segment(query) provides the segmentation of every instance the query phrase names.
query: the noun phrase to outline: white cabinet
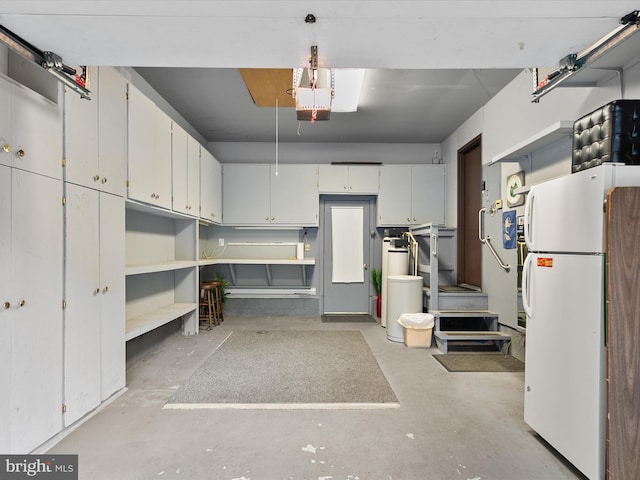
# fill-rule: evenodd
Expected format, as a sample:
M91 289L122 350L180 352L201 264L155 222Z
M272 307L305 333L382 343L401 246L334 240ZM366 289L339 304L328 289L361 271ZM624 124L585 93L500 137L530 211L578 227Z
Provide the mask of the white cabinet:
M126 79L113 67L89 67L90 88L93 94L91 102L82 98L74 92L65 88L65 181L120 195L125 195L126 124Z
M171 119L135 87L129 83L128 88L128 111L127 116L128 138L128 153L127 158L128 172L128 198L168 209L171 209Z
M270 223L307 226L316 226L319 222L319 201L317 181L317 165L287 165L278 166L277 176L275 166L270 166Z
M65 296L66 306L64 315L65 361L64 383L66 412L64 417L66 427L93 409L125 384L124 287L124 198L68 183L66 187L66 215Z
M206 221L218 224L222 223L222 166L209 151L201 146L200 183L200 218Z
M279 165L277 173L274 165L258 164L228 164L223 167L223 216L224 224L233 225L274 225L317 226L319 207L317 180L317 167L313 165Z
M187 215L198 216L200 208L200 146L198 142L181 127L173 121L172 130L172 177L173 181L172 202L173 210Z
M0 78L0 109L3 113L0 122L0 164L17 168L58 179L62 179L62 119L61 110L58 105L23 86L14 83L4 78Z
M134 203L127 203L126 215L126 328L125 339L129 340L176 319L182 318L182 330L185 335L197 334L198 330L197 306L198 292L198 279L196 250L197 234L197 220L193 218L168 211L145 207Z
M444 224L445 200L445 174L444 165L403 165L401 166L384 166L380 168L380 188L377 207L377 226L398 226L417 225L427 223Z
M378 194L379 170L379 166L363 165L335 165L319 164L318 183L320 193L343 194Z
M62 181L0 165L0 222L3 226L0 235L0 257L2 261L0 272L0 343L2 347L0 369L0 449L7 453L27 453L60 431L62 427L62 370L63 346L62 314L63 242Z

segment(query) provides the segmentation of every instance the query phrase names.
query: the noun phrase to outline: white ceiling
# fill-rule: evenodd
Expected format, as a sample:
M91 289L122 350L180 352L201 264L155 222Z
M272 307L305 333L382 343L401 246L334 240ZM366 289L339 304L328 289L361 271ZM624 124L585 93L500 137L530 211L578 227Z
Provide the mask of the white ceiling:
M142 67L137 70L209 141L268 141L274 139L274 108L255 108L236 68L289 68L307 65L310 45L318 45L320 67L368 69L358 113L333 113L330 121L298 124L292 109L280 109L280 141L327 142L440 142L525 67L554 66L562 56L580 51L616 27L620 18L638 7L637 1L546 1L502 0L438 1L426 0L404 1L220 1L170 0L0 1L0 23L42 50L53 50L69 65L108 65ZM311 12L318 20L308 25L303 19Z

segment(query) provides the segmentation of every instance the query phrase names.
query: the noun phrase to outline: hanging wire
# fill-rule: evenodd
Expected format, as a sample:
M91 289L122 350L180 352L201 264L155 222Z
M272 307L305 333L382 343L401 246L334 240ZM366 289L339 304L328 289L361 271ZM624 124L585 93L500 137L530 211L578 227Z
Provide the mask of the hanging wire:
M275 109L275 175L278 176L278 148L279 126L279 107L278 98L275 98L275 104L276 108Z

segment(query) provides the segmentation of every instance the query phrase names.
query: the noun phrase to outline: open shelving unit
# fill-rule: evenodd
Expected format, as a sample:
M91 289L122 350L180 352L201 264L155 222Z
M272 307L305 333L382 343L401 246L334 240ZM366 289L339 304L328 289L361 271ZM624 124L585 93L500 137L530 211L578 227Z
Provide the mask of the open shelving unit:
M182 330L184 335L193 335L198 333L197 309L198 305L198 263L196 254L197 234L197 220L191 217L140 204L135 202L127 202L126 217L126 330L125 337L127 341L177 319L182 318Z

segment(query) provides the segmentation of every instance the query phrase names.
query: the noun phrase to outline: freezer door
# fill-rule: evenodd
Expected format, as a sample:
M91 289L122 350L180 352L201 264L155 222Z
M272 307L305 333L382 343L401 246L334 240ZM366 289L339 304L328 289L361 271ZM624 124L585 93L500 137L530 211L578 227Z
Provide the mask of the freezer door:
M524 232L527 246L530 251L547 252L603 252L604 201L610 181L610 170L598 167L533 186L527 196L525 207Z
M599 255L575 255L529 254L527 258L527 278L523 284L523 294L529 307L526 329L526 350L524 419L531 427L591 480L600 480L605 478L605 430L606 408L604 327L603 313L604 279L604 258Z

